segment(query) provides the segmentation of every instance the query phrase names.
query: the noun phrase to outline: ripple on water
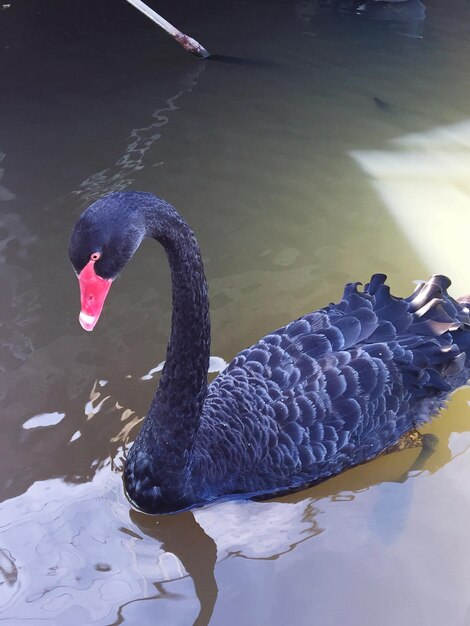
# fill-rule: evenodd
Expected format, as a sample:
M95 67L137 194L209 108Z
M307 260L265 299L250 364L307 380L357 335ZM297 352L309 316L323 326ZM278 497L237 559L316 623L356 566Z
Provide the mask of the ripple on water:
M26 493L5 503L2 512L2 524L0 530L0 545L4 546L2 563L9 555L10 571L15 567L16 574L10 573L8 581L9 589L8 597L3 599L2 618L26 620L46 616L56 619L74 606L81 605L83 623L99 623L111 616L124 599L140 598L148 585L135 558L135 545L138 540L122 532L116 532L117 509L129 510L125 503L116 497L120 482L117 475L105 470L97 473L93 483L76 485L66 484L59 479L35 483ZM154 564L161 552L158 545L153 546ZM164 575L153 569L157 579L164 579ZM75 614L72 623L79 623Z
M217 560L224 560L233 553L252 559L272 558L288 551L297 543L321 532L314 519L316 509L303 500L296 503L236 501L220 503L178 516L152 517L131 510L122 490L120 477L107 466L97 472L92 482L81 484L68 484L59 479L37 482L24 494L5 502L2 507L0 533L0 572L3 578L0 588L2 599L1 618L22 620L37 619L66 620L71 624L108 624L124 606L158 595L158 585L181 580L177 589L180 599L186 600L186 609L194 612L194 585L198 587L198 576L207 579L207 571L213 571L215 563L208 559L206 570L203 561L208 553L207 544L217 545ZM190 552L198 549L198 536L202 539L201 562L194 564L183 547L187 536L191 536Z

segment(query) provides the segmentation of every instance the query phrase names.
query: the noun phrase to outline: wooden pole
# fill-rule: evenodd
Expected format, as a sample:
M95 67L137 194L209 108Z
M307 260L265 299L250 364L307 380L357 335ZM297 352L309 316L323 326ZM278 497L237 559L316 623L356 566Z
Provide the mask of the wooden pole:
M209 52L200 44L194 39L186 35L174 27L166 20L140 0L126 0L163 29L188 51L197 56L202 58L206 58L210 56Z

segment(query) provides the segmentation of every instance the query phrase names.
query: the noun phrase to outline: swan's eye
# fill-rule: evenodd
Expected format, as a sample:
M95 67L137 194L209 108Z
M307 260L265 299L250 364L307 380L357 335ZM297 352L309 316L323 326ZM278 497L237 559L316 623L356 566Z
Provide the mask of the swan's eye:
M98 252L96 252L91 254L90 259L92 261L97 261L99 258L100 260L101 254Z

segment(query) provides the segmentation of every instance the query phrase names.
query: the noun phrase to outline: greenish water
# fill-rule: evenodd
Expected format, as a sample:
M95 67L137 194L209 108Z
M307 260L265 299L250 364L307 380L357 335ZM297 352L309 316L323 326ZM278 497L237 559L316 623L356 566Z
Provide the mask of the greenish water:
M340 297L345 281L367 280L374 271L387 272L394 293L405 295L413 289L413 280L448 272L455 284L454 296L470 291L466 238L470 224L470 113L468 3L427 1L425 20L419 2L351 12L316 2L244 2L159 3L157 10L225 59L200 61L186 54L132 8L107 2L46 2L0 9L2 92L0 99L0 224L2 452L0 458L0 621L9 624L192 624L235 625L466 626L470 621L470 554L467 537L470 517L470 391L457 391L448 409L426 429L439 437L436 451L424 458L416 450L389 455L306 491L270 502L226 502L171 517L155 518L132 511L123 494L120 472L125 446L132 442L154 392L156 378L141 379L164 358L171 311L168 270L162 250L147 241L112 291L97 329L88 335L78 325L78 285L65 253L70 229L83 208L106 191L129 188L155 192L173 203L190 222L200 242L210 285L214 354L226 360L273 328Z

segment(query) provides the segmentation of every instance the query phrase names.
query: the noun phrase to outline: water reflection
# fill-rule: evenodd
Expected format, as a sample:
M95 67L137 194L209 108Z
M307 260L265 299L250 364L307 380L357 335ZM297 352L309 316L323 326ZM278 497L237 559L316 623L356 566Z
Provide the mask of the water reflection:
M177 102L185 94L192 91L206 67L206 63L201 63L185 74L182 81L184 85L176 93L166 100L165 105L157 109L150 117L154 120L146 126L132 129L128 138L128 143L123 153L115 162L112 167L96 172L83 181L72 193L82 198L84 207L105 194L116 191L122 191L132 184L136 173L144 168L146 155L156 140L161 137L161 128L168 124L171 113L179 109ZM155 167L163 165L164 161L151 164Z
M419 0L365 0L319 0L311 1L307 0L296 4L296 13L302 20L308 22L318 16L333 12L342 17L361 17L367 20L376 21L388 26L391 32L413 38L422 38L423 24L426 18L426 6Z
M40 428L57 425L65 417L65 413L52 412L54 413L45 413L34 416L26 421L23 425L23 429L28 430L34 428Z

